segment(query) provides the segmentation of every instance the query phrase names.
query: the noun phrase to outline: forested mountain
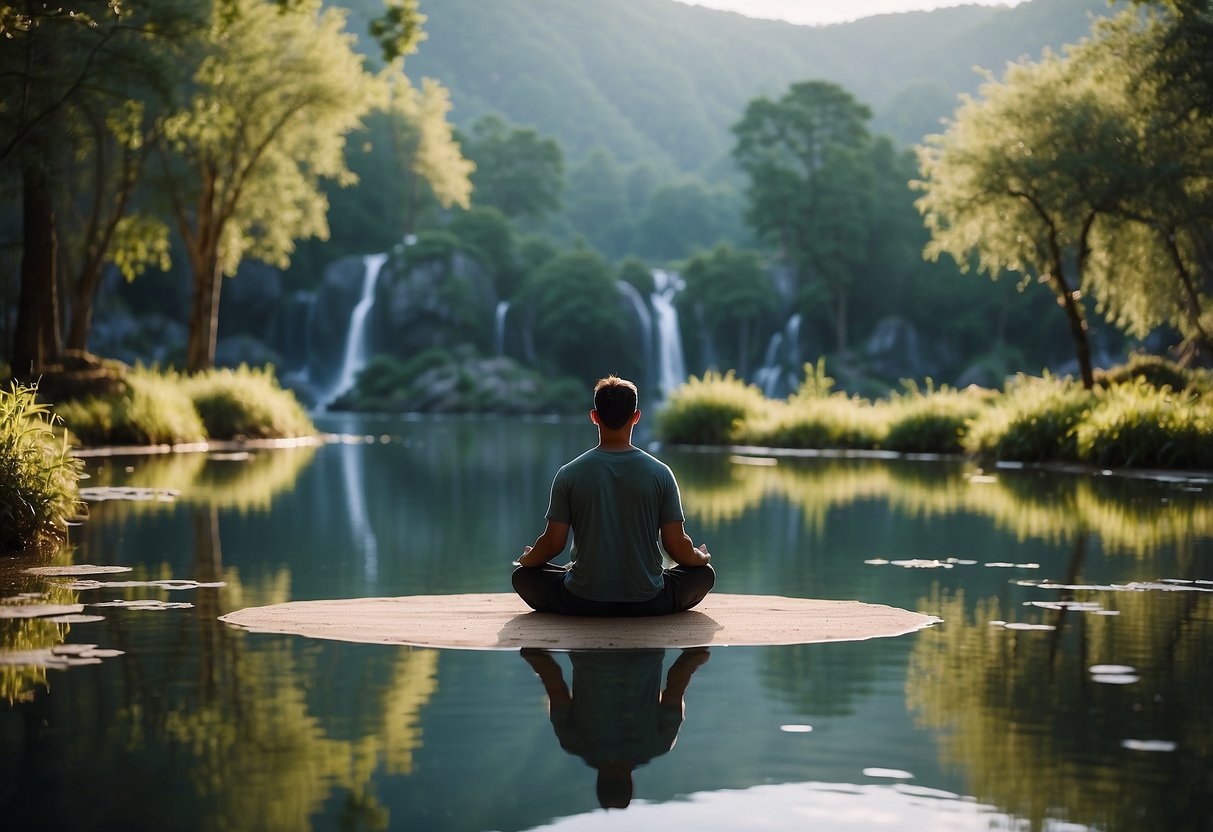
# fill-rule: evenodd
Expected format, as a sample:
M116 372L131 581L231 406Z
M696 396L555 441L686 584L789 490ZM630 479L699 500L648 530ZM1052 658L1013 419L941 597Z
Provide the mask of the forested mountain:
M1000 72L1007 61L1077 41L1088 33L1092 16L1110 13L1106 0L1032 0L1014 8L965 6L915 13L877 16L846 24L812 27L756 19L665 0L421 0L427 38L405 66L411 77L435 77L451 90L452 118L461 126L490 111L556 138L573 161L602 145L622 163L646 161L688 171L702 170L725 157L732 144L729 129L753 96L778 96L791 82L820 78L839 84L875 110L874 127L910 145L952 111L957 93L974 91L981 79L974 66ZM382 7L376 0L345 0L352 13L350 30L366 31L364 23Z

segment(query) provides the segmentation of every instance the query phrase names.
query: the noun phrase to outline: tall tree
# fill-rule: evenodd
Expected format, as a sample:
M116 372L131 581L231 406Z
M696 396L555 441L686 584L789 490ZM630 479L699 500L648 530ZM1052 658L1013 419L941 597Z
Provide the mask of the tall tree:
M1124 125L1107 106L1098 77L1086 77L1062 57L1048 53L1038 62L1023 61L1010 66L1002 82L987 80L978 97L966 99L943 135L931 136L920 150L923 195L917 203L933 236L925 251L930 259L949 254L963 271L973 265L993 278L1009 272L1035 278L1049 286L1066 318L1084 386L1093 386L1087 316L1082 292L1089 267L1097 219L1114 211L1125 181L1114 172L1135 168L1133 144L1122 141Z
M234 13L215 15L206 36L207 53L194 76L194 89L180 112L166 119L160 147L176 225L186 251L193 284L186 362L192 372L213 366L222 275L233 274L245 255L285 266L297 238L327 235L327 204L320 187L321 180L351 181L344 157L345 136L360 126L365 113L385 100L385 82L368 74L345 28L345 14L335 9L320 10L319 0L300 0L286 8L258 0L227 0Z
M477 205L496 208L509 218L540 221L559 209L564 182L564 164L561 148L555 140L541 135L533 129L509 125L500 115L490 114L475 120L462 143L465 154L476 164L471 178L475 189L474 201Z
M688 311L695 309L702 312L702 320L710 332L725 336L725 343L722 347L724 366L735 368L742 377L750 377L761 361L761 352L769 334L775 327L779 298L768 271L755 251L735 249L726 243L721 243L709 252L702 252L692 257L681 271L687 288L679 296L679 301Z
M795 83L777 102L765 97L752 100L733 130L737 140L732 155L749 178L747 221L760 237L777 244L796 275L802 305L809 305L821 288L827 294L838 352L846 351L849 285L863 267L871 225L874 183L867 157L869 109L841 87L823 80Z

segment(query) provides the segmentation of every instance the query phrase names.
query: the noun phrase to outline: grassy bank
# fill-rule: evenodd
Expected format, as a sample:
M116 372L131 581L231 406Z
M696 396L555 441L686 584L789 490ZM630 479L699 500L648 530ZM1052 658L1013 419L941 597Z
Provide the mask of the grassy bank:
M77 488L81 463L69 456L67 444L56 430L56 418L46 406L36 401L36 388L15 384L0 390L0 552L28 550L44 540L57 538L65 529L66 520L78 513Z
M118 378L101 393L56 400L55 411L74 436L85 445L171 444L218 440L276 438L310 435L316 430L292 392L281 389L271 368L255 369L242 366L237 369L217 369L191 376L169 371L162 372L140 367L120 371Z
M918 453L965 453L982 460L1075 462L1107 467L1213 469L1213 374L1187 370L1153 357L1138 357L1124 366L1102 374L1096 389L1088 391L1066 378L1017 376L1001 391L910 386L885 398L871 400L836 392L821 364L806 367L805 382L787 401L766 399L759 389L728 374L710 373L690 381L674 393L658 417L658 435L663 441L678 444L745 445L788 448L885 450Z

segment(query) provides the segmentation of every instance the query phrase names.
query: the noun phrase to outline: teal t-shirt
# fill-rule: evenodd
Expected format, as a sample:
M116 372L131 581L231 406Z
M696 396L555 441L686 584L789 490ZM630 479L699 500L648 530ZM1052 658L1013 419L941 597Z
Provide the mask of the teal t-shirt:
M573 534L572 564L564 580L569 592L593 601L628 602L651 600L663 587L663 561L659 545L659 528L664 523L684 520L677 483L671 470L664 463L640 449L612 452L593 448L560 468L555 477L546 519L571 525Z

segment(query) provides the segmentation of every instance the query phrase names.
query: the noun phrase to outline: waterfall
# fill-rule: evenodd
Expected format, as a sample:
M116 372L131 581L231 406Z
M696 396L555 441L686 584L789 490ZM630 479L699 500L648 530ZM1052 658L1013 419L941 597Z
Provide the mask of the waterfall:
M642 335L643 364L646 374L652 374L654 365L653 336L653 323L652 316L647 305L637 289L625 281L618 281L617 285L621 293L631 304L636 314ZM646 382L652 379L646 378Z
M654 268L652 272L656 289L650 298L656 317L658 386L662 400L684 383L687 376L677 312L673 304L674 295L684 286L677 273Z
M369 338L366 325L370 311L374 304L377 281L382 268L388 258L388 254L376 254L363 256L364 272L362 294L352 312L344 350L342 365L337 381L324 400L329 403L353 387L357 372L366 366L369 349Z
M802 317L799 312L791 315L781 330L772 334L765 352L762 365L755 375L755 382L768 398L780 394L780 382L787 379L788 393L796 387L802 363L799 342Z
M510 305L509 301L502 300L498 302L495 309L494 324L494 338L495 354L499 356L505 356L505 324Z

